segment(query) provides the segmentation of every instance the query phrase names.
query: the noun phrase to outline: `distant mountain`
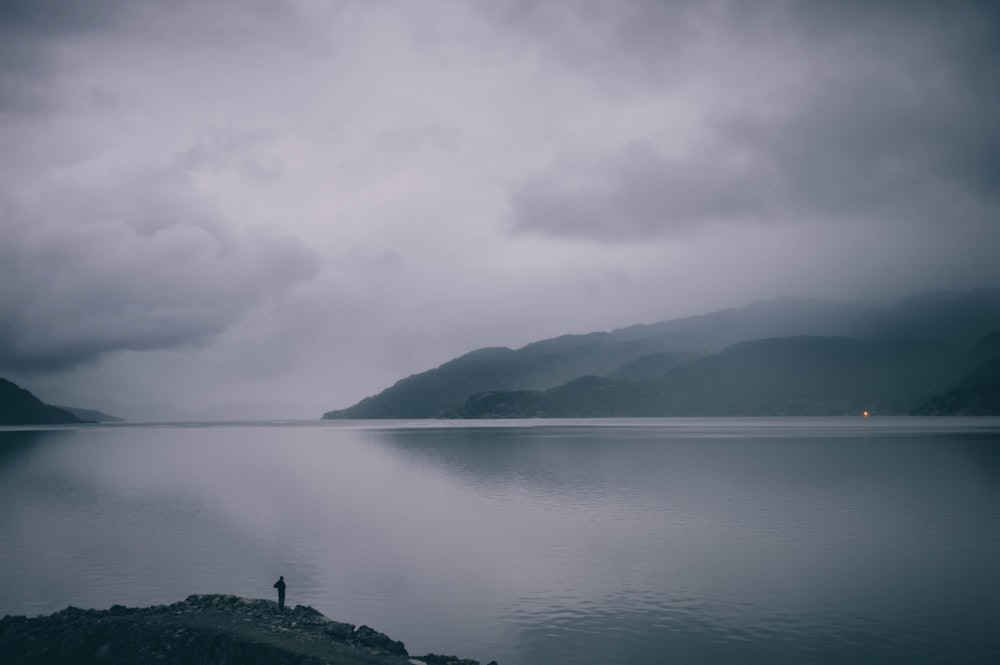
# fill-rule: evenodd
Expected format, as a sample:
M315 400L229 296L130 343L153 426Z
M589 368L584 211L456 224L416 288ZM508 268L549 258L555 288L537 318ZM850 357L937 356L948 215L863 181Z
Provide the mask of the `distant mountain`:
M956 366L964 354L960 347L941 342L908 341L862 342L840 337L787 337L739 343L719 353L676 368L652 381L625 381L593 376L585 377L546 391L492 392L471 396L457 415L466 418L529 417L589 417L857 415L866 409L881 414L905 414L954 379Z
M84 421L97 423L120 422L124 422L124 419L95 410L70 407L60 405L55 408L57 408L70 413Z
M967 356L965 364L965 372L956 385L946 392L935 396L913 410L913 415L1000 415L1000 329L982 339Z
M28 391L5 379L0 378L0 425L66 424L84 422L80 418L62 409L44 403Z
M516 351L506 348L484 348L469 353L429 371L403 379L378 395L366 398L348 409L325 413L324 419L354 418L367 419L396 418L427 418L453 415L470 395L487 390L538 390L556 386L583 375L613 373L634 360L664 352L659 346L646 340L620 339L612 333L593 333L586 335L568 335L527 345Z
M966 388L957 388L935 397L913 410L911 415L944 416L1000 416L1000 384L995 383L988 385L983 385Z
M913 353L912 340L940 343L943 355L962 351L988 332L1000 328L1000 289L964 292L939 292L920 294L892 304L880 306L788 298L760 302L708 314L581 335L568 335L536 342L516 350L501 347L479 349L423 373L412 375L348 408L327 412L322 418L404 418L477 417L472 414L537 413L544 402L548 413L578 414L586 409L554 407L550 400L586 402L599 384L607 394L599 401L604 412L657 414L720 411L742 416L751 406L757 413L778 406L733 402L721 378L712 379L711 372L738 365L741 358L747 363L747 380L762 385L793 379L779 352L768 365L764 347L739 350L738 343L773 338L772 347L794 356L790 338L844 338L843 344L886 341L886 347L853 347L848 350L866 356L878 349L895 357ZM912 409L943 386L932 381L910 386L899 380L900 395L893 399L880 392L879 400L895 413ZM817 376L815 381L831 386L822 405L790 402L785 406L792 411L838 411L830 401L835 378ZM828 352L840 358L831 347L823 351L800 340L817 371L838 372L837 365L823 365L814 353ZM671 391L686 380L692 393L658 400L649 390ZM909 377L904 364L890 364L885 371ZM938 363L917 353L909 361ZM876 385L890 385L890 378L876 375ZM707 372L700 384L692 372ZM698 385L713 386L713 390L694 390ZM759 359L753 362L741 355L748 353ZM658 381L672 375L669 386ZM867 376L858 366L858 376Z

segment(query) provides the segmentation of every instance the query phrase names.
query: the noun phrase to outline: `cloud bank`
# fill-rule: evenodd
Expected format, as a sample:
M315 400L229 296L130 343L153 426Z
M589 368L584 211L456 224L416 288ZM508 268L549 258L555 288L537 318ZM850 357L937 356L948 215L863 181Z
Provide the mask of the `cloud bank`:
M943 227L957 223L994 224L1000 168L1000 129L994 118L997 107L998 22L996 9L987 4L895 3L764 3L637 4L614 21L597 25L586 12L563 18L561 33L592 36L592 48L556 39L556 49L568 60L583 48L581 74L605 83L625 79L623 95L655 94L664 120L629 141L591 147L578 155L560 157L511 190L514 229L553 235L631 241L668 234L688 233L704 224L752 221L791 223L808 220L878 223L883 220ZM688 30L675 43L667 33L654 38L646 31L663 22ZM686 125L675 122L671 112L689 118ZM628 82L628 73L638 69L642 76Z
M483 345L521 345L543 337L654 321L786 294L849 299L899 296L926 289L998 286L1000 135L1000 9L987 2L611 1L469 3L457 0L310 3L302 0L167 2L15 0L0 6L0 370L57 401L91 407L137 399L198 405L242 399L314 402L319 412L346 405L403 377Z

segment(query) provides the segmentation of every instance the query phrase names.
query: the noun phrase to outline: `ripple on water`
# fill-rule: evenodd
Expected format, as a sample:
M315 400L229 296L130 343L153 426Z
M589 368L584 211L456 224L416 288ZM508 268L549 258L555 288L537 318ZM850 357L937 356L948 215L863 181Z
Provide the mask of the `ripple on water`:
M943 629L932 619L913 611L881 616L865 612L823 611L807 607L774 608L748 603L734 603L682 594L676 596L632 590L598 600L569 597L523 598L505 620L515 628L515 643L509 656L512 663L683 662L798 663L818 659L856 663L908 662L917 663L945 662L949 656L948 645L936 644L927 637ZM975 639L983 640L983 635L972 629L967 637L974 642L964 644L965 653L996 654L996 645L988 641L976 646Z

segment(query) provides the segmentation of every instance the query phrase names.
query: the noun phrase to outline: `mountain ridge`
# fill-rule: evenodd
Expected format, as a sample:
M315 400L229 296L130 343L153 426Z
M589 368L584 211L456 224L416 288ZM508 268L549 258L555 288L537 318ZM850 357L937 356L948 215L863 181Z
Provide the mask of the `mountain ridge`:
M964 346L1000 327L1000 289L981 289L972 291L942 291L917 294L882 306L798 298L755 301L745 306L647 324L638 324L603 332L564 335L534 342L515 350L504 347L474 350L432 369L409 376L347 408L325 412L323 419L390 418L497 417L485 415L471 416L467 401L475 395L481 407L486 394L494 400L517 393L537 405L537 394L564 386L567 395L581 386L574 381L589 376L649 384L661 376L720 353L734 345L755 340L800 337L839 337L865 343L893 341L902 348L913 339ZM947 388L934 381L911 392L911 398L932 396L926 391ZM919 405L905 400L893 402L893 409L908 412ZM649 401L652 397L630 385L636 399ZM823 413L837 410L829 406L813 409ZM514 403L508 403L512 413L520 412ZM704 399L714 398L710 391Z
M949 391L934 396L913 410L913 415L966 415L971 416L1000 415L1000 329L982 338L972 349L965 360L962 376Z
M62 424L72 424L86 422L70 412L43 402L29 391L6 379L0 378L0 425Z
M862 342L842 337L801 336L740 342L716 354L679 366L658 379L643 381L617 380L605 377L587 376L546 391L494 392L471 396L457 415L464 418L532 417L562 418L566 417L741 416L807 416L859 414L866 409L880 413L905 413L954 381L956 360L962 356L962 348L942 342L903 341Z
M67 412L86 422L102 423L125 422L124 419L108 414L98 410L72 407L61 405L55 405L57 408Z

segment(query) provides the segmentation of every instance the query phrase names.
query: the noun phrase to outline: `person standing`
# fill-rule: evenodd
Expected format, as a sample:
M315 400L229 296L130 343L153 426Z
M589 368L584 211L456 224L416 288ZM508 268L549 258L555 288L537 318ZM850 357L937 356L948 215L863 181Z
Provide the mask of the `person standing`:
M283 576L280 576L278 581L272 586L278 590L278 602L279 610L284 609L286 584L285 584Z

